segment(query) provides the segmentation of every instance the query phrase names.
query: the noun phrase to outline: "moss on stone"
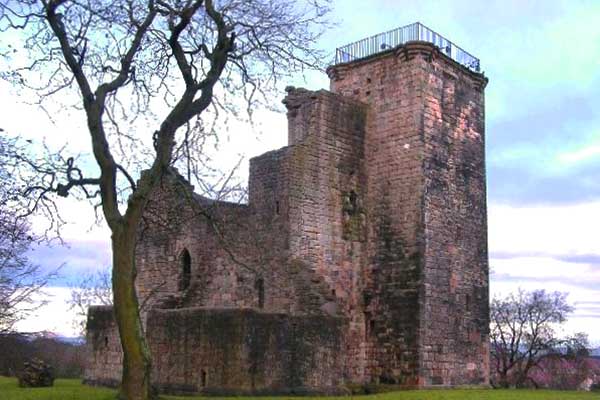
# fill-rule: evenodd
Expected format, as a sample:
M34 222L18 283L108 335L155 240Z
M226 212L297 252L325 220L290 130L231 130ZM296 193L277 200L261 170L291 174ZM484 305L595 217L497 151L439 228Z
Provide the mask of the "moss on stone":
M342 237L344 240L359 241L366 241L366 213L362 205L362 201L357 193L354 190L342 192L342 214L343 228Z

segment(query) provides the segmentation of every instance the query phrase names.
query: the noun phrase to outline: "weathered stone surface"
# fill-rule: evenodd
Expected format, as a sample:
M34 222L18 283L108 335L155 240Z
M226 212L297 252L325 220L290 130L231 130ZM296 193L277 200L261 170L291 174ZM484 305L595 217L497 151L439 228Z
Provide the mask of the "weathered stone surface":
M365 145L368 194L365 203L369 212L369 239L364 277L365 318L369 320L365 375L376 381L420 386L441 385L486 384L488 380L488 279L487 228L484 147L484 89L487 79L466 69L442 54L430 43L416 42L366 60L330 68L331 90L369 104Z
M147 336L153 359L153 382L159 390L171 393L244 394L343 393L342 359L338 355L342 348L344 319L327 316L294 316L287 314L270 313L249 309L193 308L179 309L153 309L148 313L147 326ZM85 383L115 386L119 381L120 368L114 364L108 369L104 359L87 369ZM95 331L104 335L100 343L92 342L96 352L107 343L105 337L115 338L117 332L113 324L95 325Z
M234 204L208 200L193 193L193 188L175 172L165 178L148 206L136 251L138 293L145 306L142 313L153 354L155 383L165 391L253 393L335 389L344 384L382 383L411 386L486 384L488 380L488 277L484 142L484 89L487 79L455 63L430 44L418 42L363 60L330 68L331 91L288 88L285 103L288 110L288 146L250 160L249 204ZM115 326L109 309L91 308L88 335L93 355L85 379L105 384L119 382L121 356Z
M47 364L42 360L36 358L24 363L24 368L18 375L19 387L52 387L55 379L54 374L53 367Z

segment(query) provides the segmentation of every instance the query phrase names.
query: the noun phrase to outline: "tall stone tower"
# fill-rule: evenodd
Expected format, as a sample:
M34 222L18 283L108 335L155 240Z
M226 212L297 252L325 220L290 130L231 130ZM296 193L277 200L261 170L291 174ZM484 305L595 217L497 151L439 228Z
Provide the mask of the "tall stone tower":
M484 89L488 81L479 71L479 61L444 38L418 23L338 49L337 64L328 69L332 92L367 103L364 155L365 186L361 193L367 213L367 241L363 258L363 299L359 309L364 315L364 332L354 332L355 341L360 343L360 335L364 333L364 379L422 386L476 384L487 383L489 372L489 340L487 227L484 128ZM396 46L394 40L403 40L403 45Z

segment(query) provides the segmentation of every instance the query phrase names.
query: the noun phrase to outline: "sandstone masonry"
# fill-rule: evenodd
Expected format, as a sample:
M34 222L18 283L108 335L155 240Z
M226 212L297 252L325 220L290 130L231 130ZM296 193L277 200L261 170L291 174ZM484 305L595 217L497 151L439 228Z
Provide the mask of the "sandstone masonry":
M153 380L162 391L177 393L337 393L347 384L388 383L412 387L480 385L488 384L488 269L484 134L484 76L463 67L426 42L412 42L365 59L330 67L331 92L290 88L284 102L288 110L288 146L250 160L249 202L244 205L213 201L194 194L192 187L174 171L166 177L147 208L136 251L138 296L145 303L142 313L153 358ZM121 353L111 308L90 308L87 332L92 354L85 376L87 383L115 385L120 378Z

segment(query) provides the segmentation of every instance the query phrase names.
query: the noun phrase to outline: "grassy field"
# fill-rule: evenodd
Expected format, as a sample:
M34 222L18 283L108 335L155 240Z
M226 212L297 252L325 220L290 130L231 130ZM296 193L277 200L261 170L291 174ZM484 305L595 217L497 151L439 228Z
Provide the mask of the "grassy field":
M353 399L372 400L508 400L513 399L536 400L582 400L593 399L598 400L600 396L596 393L557 391L504 390L424 390L420 391L405 391L365 396L352 396ZM16 379L0 377L0 400L113 400L115 396L115 391L108 389L87 387L83 385L77 380L57 380L54 387L48 388L22 389L18 387ZM165 400L176 400L184 399L189 400L197 399L201 397L185 397L163 396ZM335 400L335 397L328 397L327 400ZM278 397L274 399L282 400L286 397ZM349 399L349 396L336 399ZM264 396L263 400L270 399Z

